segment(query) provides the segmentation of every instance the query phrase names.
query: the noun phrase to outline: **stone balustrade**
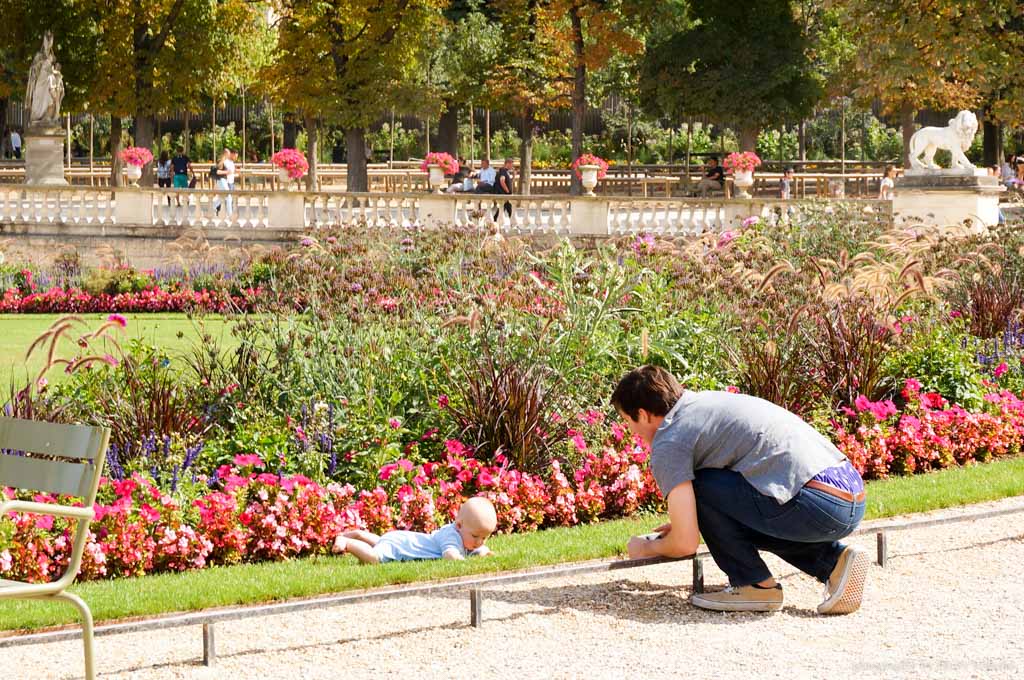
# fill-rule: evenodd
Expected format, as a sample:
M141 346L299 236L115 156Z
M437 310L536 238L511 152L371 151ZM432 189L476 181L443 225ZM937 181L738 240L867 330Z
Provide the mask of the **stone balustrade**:
M718 232L737 227L745 218L786 214L823 201L784 201L773 199L733 199L590 197L412 193L386 194L371 193L231 191L121 188L111 190L76 187L18 187L0 187L0 223L82 224L117 224L138 227L166 227L300 230L359 223L375 226L426 227L453 224L460 226L487 226L511 233L603 236L645 232L668 235L693 235L705 232ZM890 218L888 202L846 199L827 203L852 206Z

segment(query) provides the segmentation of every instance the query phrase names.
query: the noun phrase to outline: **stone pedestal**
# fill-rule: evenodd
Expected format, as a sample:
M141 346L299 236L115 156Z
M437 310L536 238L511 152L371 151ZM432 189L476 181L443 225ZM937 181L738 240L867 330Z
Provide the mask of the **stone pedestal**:
M456 201L455 197L442 194L430 194L419 199L419 211L418 218L421 225L426 228L435 228L455 224L456 214Z
M920 223L943 227L968 224L975 228L991 226L998 223L999 197L1006 189L998 183L998 178L961 171L909 170L907 174L896 181L893 205L894 222L898 226L907 224Z
M26 185L43 186L67 186L67 182L64 174L64 133L58 129L27 129L24 138Z
M119 188L114 190L115 196L114 218L118 225L128 225L149 226L153 225L154 192L146 189L130 188Z
M305 205L304 194L298 192L278 191L271 194L268 198L268 227L276 229L303 229L305 225Z
M603 198L573 197L570 202L571 233L575 235L592 236L607 236L609 232L609 201Z

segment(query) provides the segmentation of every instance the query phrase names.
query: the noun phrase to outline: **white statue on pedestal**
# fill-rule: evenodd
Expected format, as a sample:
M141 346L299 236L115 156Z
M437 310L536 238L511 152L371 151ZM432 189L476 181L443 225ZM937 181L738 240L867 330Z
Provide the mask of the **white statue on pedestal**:
M941 169L934 161L934 155L939 148L950 151L952 158L951 169L967 171L973 174L975 167L963 153L970 148L978 129L978 119L972 111L962 110L949 123L946 127L923 127L912 136L910 142L910 161L912 168L922 170L926 169L935 170Z
M30 67L25 102L25 106L30 126L53 127L60 125L60 107L64 94L64 86L59 64L56 60L52 50L53 36L49 31L44 35L42 48L36 54Z

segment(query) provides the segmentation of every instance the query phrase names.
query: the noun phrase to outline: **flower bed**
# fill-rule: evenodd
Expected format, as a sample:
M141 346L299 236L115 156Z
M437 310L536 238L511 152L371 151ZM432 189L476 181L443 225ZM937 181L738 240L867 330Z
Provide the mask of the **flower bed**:
M103 480L79 578L109 578L202 568L210 565L281 559L326 552L340 532L360 527L379 533L394 529L430 531L452 520L464 499L478 494L489 498L497 508L500 532L531 531L544 526L561 526L631 514L643 506L658 502L654 481L646 467L647 449L625 438L588 455L570 480L555 463L548 479L514 470L502 459L496 466L483 463L458 441L447 440L445 461L415 465L406 458L379 471L381 485L359 491L350 484L319 484L301 475L281 476L265 471L266 464L256 455L237 455L233 464L220 467L209 482L213 487L188 503L160 490L149 478L139 475L120 480ZM72 521L14 513L0 527L0 577L37 582L58 578L69 559ZM36 495L35 501L54 502L52 496ZM13 497L13 490L5 489L4 496Z
M43 292L32 292L26 295L16 288L7 289L0 300L0 313L61 313L122 312L182 312L200 310L219 313L231 311L253 311L259 304L260 290L246 289L243 296L233 296L224 291L192 290L167 291L159 288L154 288L138 292L113 295L106 294L94 295L75 288L68 289L53 287Z

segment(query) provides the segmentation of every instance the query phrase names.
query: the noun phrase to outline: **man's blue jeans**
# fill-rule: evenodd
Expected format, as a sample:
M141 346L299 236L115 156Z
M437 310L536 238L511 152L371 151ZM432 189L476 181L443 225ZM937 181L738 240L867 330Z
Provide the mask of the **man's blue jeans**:
M732 586L745 586L761 582L773 576L757 551L764 550L775 554L795 567L823 582L827 581L844 547L837 540L851 534L864 516L865 502L849 502L816 489L802 488L792 500L781 505L774 499L759 492L738 472L721 469L699 469L693 482L700 533L717 565L725 572Z

